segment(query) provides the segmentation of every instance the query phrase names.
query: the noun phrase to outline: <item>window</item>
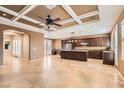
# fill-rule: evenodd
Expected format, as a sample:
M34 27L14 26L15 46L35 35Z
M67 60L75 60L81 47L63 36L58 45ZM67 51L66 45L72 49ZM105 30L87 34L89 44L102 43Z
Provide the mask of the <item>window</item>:
M21 47L21 44L20 46L21 42L20 39L14 39L13 42L13 54L14 56L18 56L19 57L21 53L21 49L20 51Z
M45 55L49 55L52 54L52 41L49 39L45 39L44 42L45 51L44 52Z
M122 60L124 60L124 19L121 23L121 32L122 40L121 38L122 42Z

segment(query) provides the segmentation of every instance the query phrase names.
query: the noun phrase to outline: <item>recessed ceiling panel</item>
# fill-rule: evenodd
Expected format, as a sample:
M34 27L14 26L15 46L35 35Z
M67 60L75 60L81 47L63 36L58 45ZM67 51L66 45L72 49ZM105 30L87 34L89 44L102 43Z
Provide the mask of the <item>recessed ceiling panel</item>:
M19 19L18 22L20 22L31 26L39 28L43 28L44 27L38 24L33 23L23 19Z
M20 12L26 5L1 5L6 8L7 8L16 12Z
M83 19L81 19L82 23L89 22L90 21L99 20L99 15L95 15L95 16L88 17Z
M13 18L14 16L11 15L4 12L0 11L0 17L3 17L9 19Z
M58 29L66 27L73 26L77 24L77 22L73 21L74 22L65 23L67 24L62 24L62 26L60 27L56 26L52 26Z
M78 16L82 14L88 13L93 11L98 10L98 6L96 5L71 5L71 7L73 10Z
M60 18L62 20L67 19L72 17L60 6L57 6L51 9L48 8L42 5L40 5L38 6L27 14L27 16L40 21L39 17L38 19L39 16L43 18L47 18L48 15L50 15L52 19Z
M66 27L76 25L78 23L74 21L72 22L70 22L62 25L62 27Z

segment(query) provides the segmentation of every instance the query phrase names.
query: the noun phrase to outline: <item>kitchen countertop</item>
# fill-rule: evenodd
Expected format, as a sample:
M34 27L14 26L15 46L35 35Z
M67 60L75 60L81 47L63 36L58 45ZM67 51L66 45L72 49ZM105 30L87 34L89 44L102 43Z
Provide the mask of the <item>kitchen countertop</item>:
M93 51L105 50L107 48L105 47L75 47L74 50L76 50L83 51L81 50Z
M102 51L105 53L114 53L114 51Z
M78 52L82 52L95 51L102 51L106 49L106 47L75 47L74 49L70 50L60 50L63 51L71 51Z
M63 51L67 51L78 52L89 52L86 50L60 50Z

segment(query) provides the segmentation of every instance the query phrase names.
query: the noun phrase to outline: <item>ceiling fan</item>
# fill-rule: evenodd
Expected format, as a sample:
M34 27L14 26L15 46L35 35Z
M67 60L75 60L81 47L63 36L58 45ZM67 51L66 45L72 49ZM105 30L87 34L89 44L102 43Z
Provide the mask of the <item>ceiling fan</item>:
M51 26L55 25L56 26L62 27L60 26L63 26L55 22L62 20L60 18L52 19L50 15L48 15L46 19L39 16L39 18L43 24L44 22L49 30L51 27Z

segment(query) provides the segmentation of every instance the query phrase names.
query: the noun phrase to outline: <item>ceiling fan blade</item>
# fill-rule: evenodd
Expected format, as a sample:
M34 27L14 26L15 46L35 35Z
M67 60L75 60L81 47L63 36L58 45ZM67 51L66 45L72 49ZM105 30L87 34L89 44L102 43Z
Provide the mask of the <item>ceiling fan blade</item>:
M62 20L59 18L57 18L52 21L56 22Z
M55 23L53 23L53 25L59 26L63 26L62 25Z

